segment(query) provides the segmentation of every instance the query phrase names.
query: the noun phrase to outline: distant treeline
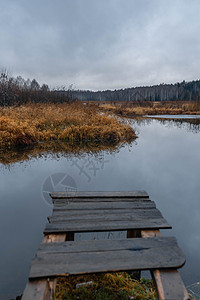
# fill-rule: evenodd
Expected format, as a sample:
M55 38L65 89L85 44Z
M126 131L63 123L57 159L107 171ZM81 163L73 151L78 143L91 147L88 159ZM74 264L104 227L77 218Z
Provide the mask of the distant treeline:
M180 83L170 84L163 84L151 86L128 88L116 90L109 90L93 92L88 90L89 91L76 90L72 91L72 97L84 101L88 100L105 101L174 101L178 100L187 101L200 101L200 80L195 81L187 82L184 81Z
M23 104L32 102L33 103L49 103L47 102L55 103L59 103L68 102L72 99L70 90L66 91L62 86L61 90L56 89L51 91L47 84L40 85L34 78L33 80L27 79L26 80L20 76L16 77L16 78L9 75L5 70L0 73L0 106L9 106L15 104Z
M5 70L0 73L0 106L9 106L15 104L22 104L30 102L37 103L46 103L50 102L55 103L59 103L68 102L74 99L85 101L162 101L175 101L179 100L184 101L200 101L200 80L170 84L163 84L151 86L129 88L114 90L97 91L97 92L86 90L78 90L66 89L63 87L51 90L47 84L39 84L36 79L31 80L22 78L21 76L14 77L10 76Z

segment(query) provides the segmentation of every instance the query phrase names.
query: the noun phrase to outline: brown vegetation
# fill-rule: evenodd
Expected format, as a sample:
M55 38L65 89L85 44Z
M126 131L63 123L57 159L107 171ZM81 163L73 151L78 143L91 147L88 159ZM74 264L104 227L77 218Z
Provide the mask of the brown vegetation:
M120 116L127 117L131 117L149 115L164 115L162 114L176 115L191 114L200 115L200 102L196 102L174 101L162 101L158 102L144 101L134 101L132 102L118 102L106 104L107 103L101 104L99 106L102 111L106 111Z
M41 141L51 141L55 140L84 143L94 142L102 144L115 144L122 141L130 141L136 138L135 134L132 128L128 125L120 123L117 119L106 114L102 114L92 105L84 105L78 101L73 103L53 104L28 104L19 106L3 107L0 110L0 147L25 146Z

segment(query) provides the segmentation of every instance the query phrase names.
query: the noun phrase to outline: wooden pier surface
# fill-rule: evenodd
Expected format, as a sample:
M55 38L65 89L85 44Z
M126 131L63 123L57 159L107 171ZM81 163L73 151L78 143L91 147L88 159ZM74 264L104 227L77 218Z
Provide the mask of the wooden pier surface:
M62 192L52 193L53 209L52 216L48 217L48 222L44 230L44 238L31 265L29 280L22 299L52 299L56 284L56 277L83 274L103 272L150 270L156 286L159 299L189 299L188 295L177 269L184 265L185 261L184 255L178 245L175 237L161 237L159 229L170 229L171 227L163 217L153 201L150 200L148 194L144 191L131 191L127 192ZM127 238L111 240L100 240L78 241L74 240L77 233L90 232L104 232L107 231L127 231Z

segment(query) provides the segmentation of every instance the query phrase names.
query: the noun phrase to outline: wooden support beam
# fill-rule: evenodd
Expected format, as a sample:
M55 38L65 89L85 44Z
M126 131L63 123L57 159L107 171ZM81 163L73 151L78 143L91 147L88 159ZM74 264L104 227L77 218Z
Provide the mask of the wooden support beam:
M151 274L156 287L159 299L160 300L186 300L190 299L188 293L182 280L180 275L176 269L169 269L167 270L157 270L151 271ZM141 234L143 238L161 236L161 234L159 230L149 230L143 231L142 229Z
M22 300L52 300L55 292L56 284L56 279L45 279L43 280L29 280L24 291L22 298ZM44 236L43 241L43 243L51 243L62 242L66 240L66 234L54 234L52 235L48 235Z
M51 299L51 291L50 286L48 280L41 280L37 281L29 281L27 284L22 297L22 300L47 300Z

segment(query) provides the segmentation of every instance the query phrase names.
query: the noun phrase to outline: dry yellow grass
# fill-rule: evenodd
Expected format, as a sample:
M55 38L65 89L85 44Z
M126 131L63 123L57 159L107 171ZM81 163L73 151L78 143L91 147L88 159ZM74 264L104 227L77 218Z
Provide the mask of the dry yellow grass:
M113 104L109 103L107 104L99 105L102 110L102 111L106 111L112 113L122 116L127 117L141 116L148 115L158 115L167 114L172 115L172 114L176 115L181 114L200 114L200 103L198 102L188 102L180 101L156 102L145 101L141 102L125 102L123 103L121 102Z
M71 104L29 104L18 106L6 107L0 109L0 147L7 147L23 145L29 145L39 141L45 141L60 140L74 142L96 142L104 144L109 143L116 143L122 141L132 140L136 137L132 128L128 125L120 123L117 119L106 114L102 114L97 110L95 106L89 105L84 105L79 102L75 102Z

